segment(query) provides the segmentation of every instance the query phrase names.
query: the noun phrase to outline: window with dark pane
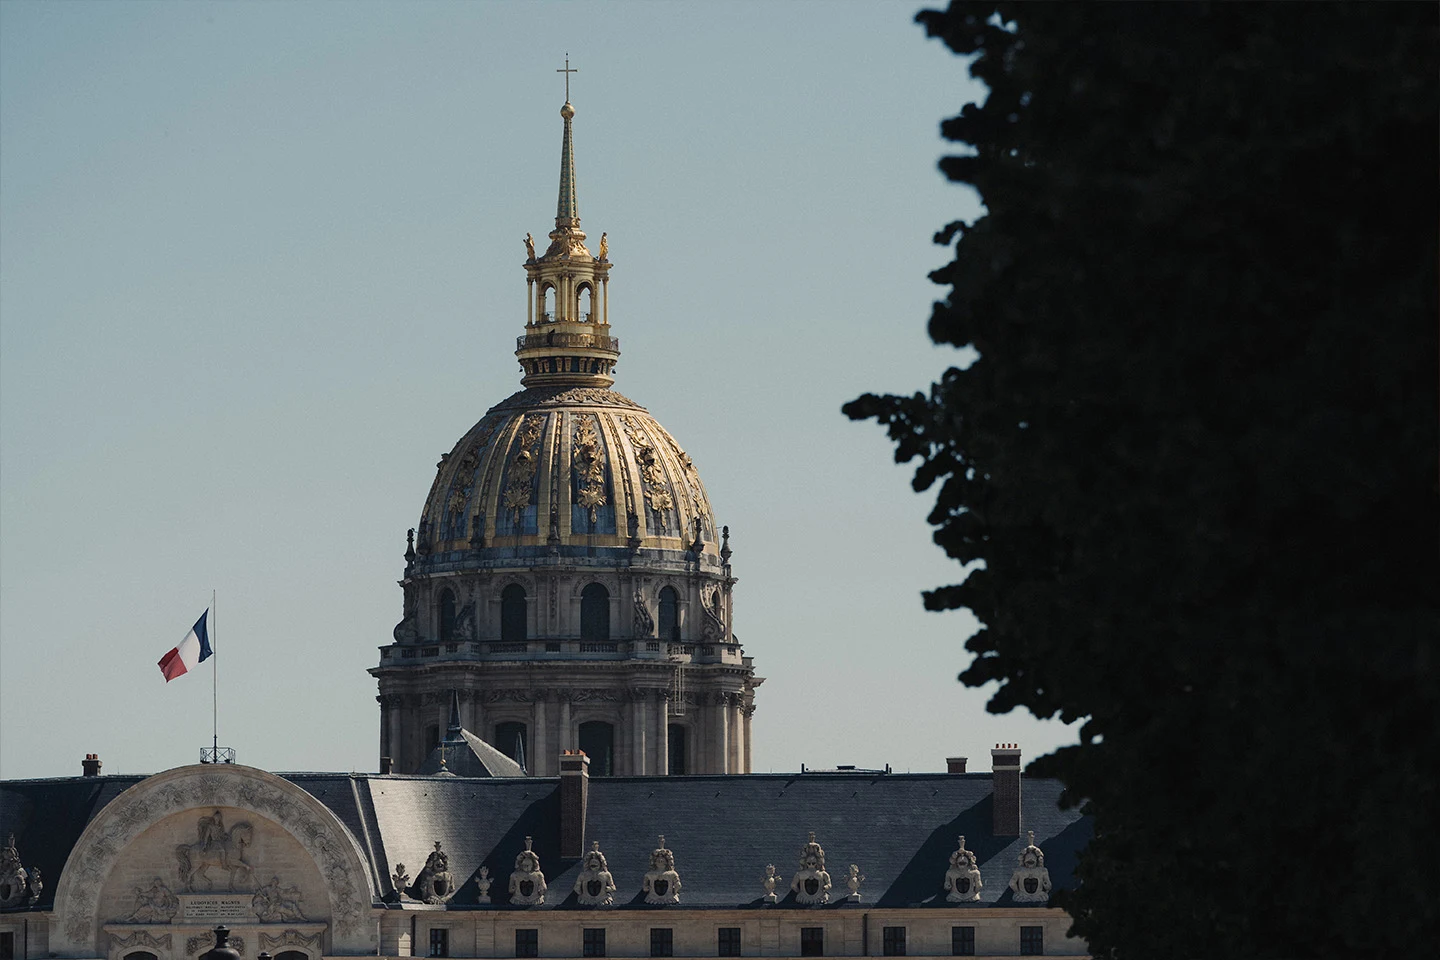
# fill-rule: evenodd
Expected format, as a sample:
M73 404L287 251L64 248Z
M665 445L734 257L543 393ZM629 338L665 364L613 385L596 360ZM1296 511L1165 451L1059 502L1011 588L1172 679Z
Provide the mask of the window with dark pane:
M440 733L438 724L431 724L426 726L425 731L425 751L427 755L437 747L440 741Z
M582 957L606 957L606 932L604 928L584 928L582 932Z
M884 956L906 956L906 928L902 926L884 926L882 933L882 950Z
M952 955L959 956L975 956L975 928L971 926L953 926L952 931Z
M581 597L581 640L590 642L610 640L610 607L608 590L600 583L590 583L583 589Z
M501 597L501 641L526 641L528 631L527 596L524 587L517 584L510 584L503 589Z
M508 721L496 724L494 730L494 738L492 745L517 762L524 763L523 759L527 754L527 730L524 722Z
M650 928L650 957L673 957L673 928Z
M455 635L456 621L456 600L454 592L448 588L441 591L439 602L439 639L443 641L453 640Z
M0 932L0 960L15 960L15 954L14 945L15 941L13 931Z
M1043 926L1021 926L1020 931L1020 955L1044 955L1043 934Z
M439 928L429 930L429 957L449 957L449 948L448 929Z
M516 929L515 934L515 957L520 958L535 958L539 956L538 935L538 929L531 928L529 929Z
M800 957L824 956L824 927L801 927L800 932Z
M678 610L678 594L672 587L666 586L659 592L659 618L658 635L660 639L677 642L681 639Z
M676 724L669 724L667 728L668 773L672 775L683 775L688 773L687 734L687 729L684 725Z
M579 747L590 759L589 774L593 777L613 776L614 728L612 724L602 721L591 721L579 724Z
M741 956L741 927L720 927L717 933L717 955L722 957Z

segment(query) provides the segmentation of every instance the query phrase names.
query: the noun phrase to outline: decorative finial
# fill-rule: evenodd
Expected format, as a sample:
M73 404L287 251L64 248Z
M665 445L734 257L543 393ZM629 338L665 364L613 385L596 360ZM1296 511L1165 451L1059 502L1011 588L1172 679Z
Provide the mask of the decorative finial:
M722 527L722 547L720 553L723 562L728 564L728 562L733 553L729 545L729 536L728 525Z
M406 563L413 563L416 556L414 544L415 544L415 528L410 528L407 532L407 549L405 555Z
M524 839L525 849L527 852L532 850L532 837L526 836Z

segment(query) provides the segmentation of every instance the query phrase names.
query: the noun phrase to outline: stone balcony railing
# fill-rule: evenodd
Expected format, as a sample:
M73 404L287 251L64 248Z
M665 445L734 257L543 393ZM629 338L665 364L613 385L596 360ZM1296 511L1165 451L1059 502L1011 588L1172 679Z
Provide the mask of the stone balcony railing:
M517 350L555 347L592 349L619 353L620 343L618 338L601 335L547 332L523 335L517 338Z
M742 657L740 644L673 642L641 638L603 641L548 640L504 641L499 640L457 641L408 645L396 644L380 647L382 661L489 660L659 660L689 663L725 663L748 666L749 657Z

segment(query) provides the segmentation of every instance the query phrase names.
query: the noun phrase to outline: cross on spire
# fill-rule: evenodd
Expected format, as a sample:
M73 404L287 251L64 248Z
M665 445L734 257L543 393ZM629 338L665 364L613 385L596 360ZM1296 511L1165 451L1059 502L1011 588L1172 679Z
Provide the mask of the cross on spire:
M556 69L556 72L562 72L565 76L565 86L566 102L569 102L569 75L573 73L579 72L578 69L573 69L569 68L568 53L567 51L565 61L565 69Z

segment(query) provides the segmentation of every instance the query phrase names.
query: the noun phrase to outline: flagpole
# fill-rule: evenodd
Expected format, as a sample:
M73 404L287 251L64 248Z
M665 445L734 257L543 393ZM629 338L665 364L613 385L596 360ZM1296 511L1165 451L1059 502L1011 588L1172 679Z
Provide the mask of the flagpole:
M217 651L218 619L218 612L216 602L216 591L212 588L211 623L211 639L212 659L216 660L212 667L212 755L214 763L219 761L218 746L218 656L215 655Z

